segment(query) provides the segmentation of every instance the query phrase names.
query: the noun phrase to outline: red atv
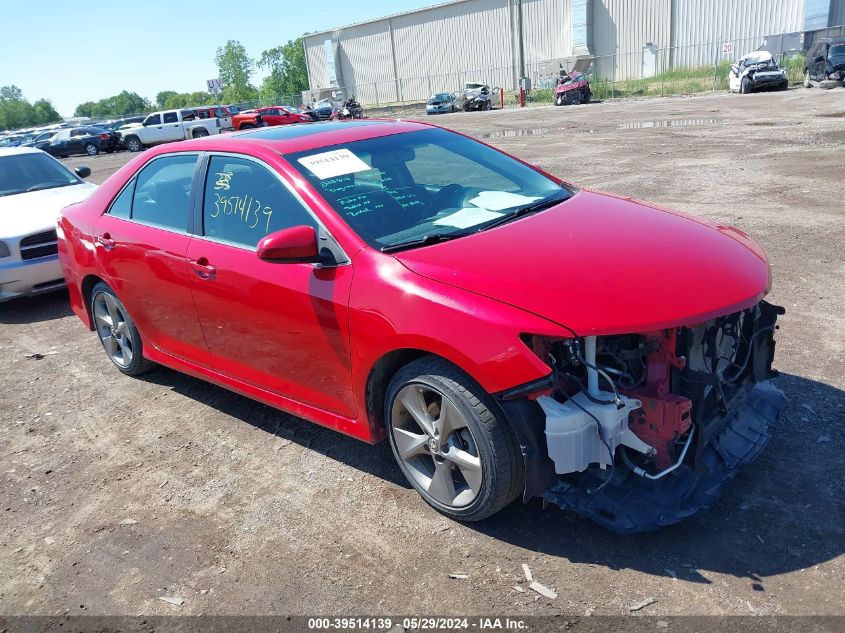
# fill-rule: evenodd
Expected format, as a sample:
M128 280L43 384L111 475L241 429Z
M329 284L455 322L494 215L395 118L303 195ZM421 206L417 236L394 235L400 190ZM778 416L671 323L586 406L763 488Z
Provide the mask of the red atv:
M554 89L554 101L556 106L572 104L588 103L592 96L592 94L586 72L590 65L591 59L583 59L576 62L572 70L568 72L561 70Z

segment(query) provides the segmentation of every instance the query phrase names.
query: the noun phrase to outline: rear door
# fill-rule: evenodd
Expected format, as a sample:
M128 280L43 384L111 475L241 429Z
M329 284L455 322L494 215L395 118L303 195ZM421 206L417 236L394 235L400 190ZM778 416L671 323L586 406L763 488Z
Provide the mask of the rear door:
M259 260L254 249L264 235L285 228L304 224L317 227L318 223L294 191L270 166L245 156L211 155L203 188L204 194L201 216L196 220L198 234L190 243L187 255L194 298L214 371L305 404L353 418L356 410L352 392L348 322L348 298L352 275L352 265L322 268L310 263L275 263Z
M185 139L183 124L180 119L178 111L167 111L162 113L162 142L169 142L181 140Z
M167 154L153 159L127 184L95 226L96 250L101 272L129 311L147 345L152 345L167 354L203 367L209 367L209 355L202 333L190 289L191 280L185 257L190 237L189 210L198 154Z

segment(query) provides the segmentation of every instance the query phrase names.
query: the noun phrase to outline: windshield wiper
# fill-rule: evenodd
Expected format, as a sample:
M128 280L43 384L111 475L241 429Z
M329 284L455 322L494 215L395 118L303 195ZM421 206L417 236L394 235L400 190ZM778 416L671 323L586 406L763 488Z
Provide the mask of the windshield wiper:
M519 208L482 226L479 231L486 230L509 222L529 214L534 213L558 204L568 199L571 195L567 192L563 195L556 194L533 203Z
M406 249L433 244L471 235L473 233L467 232L454 232L450 233L430 233L419 238L385 246L381 248L381 252L389 253Z

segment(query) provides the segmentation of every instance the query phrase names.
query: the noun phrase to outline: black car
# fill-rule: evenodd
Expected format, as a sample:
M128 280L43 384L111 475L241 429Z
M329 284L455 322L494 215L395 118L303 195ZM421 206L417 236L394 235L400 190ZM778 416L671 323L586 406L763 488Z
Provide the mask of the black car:
M74 154L85 154L93 156L101 152L113 152L122 148L120 134L102 128L90 127L75 127L61 130L54 135L45 146L35 146L55 156L64 157Z
M112 132L117 132L122 126L134 123L139 123L144 121L146 117L144 116L134 116L132 117L128 117L112 121L103 125L96 127L101 127L106 130Z
M830 79L845 81L845 38L822 38L813 44L805 57L804 80L804 87L811 87L811 81L821 82Z

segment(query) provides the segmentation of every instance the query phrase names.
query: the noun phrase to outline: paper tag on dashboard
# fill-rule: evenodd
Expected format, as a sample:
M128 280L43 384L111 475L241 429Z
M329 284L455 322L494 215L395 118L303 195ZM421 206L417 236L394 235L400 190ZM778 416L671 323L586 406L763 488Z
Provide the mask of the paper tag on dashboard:
M316 154L298 159L298 162L306 168L320 180L373 169L348 149L340 149Z
M434 225L447 226L463 229L478 225L493 220L502 216L502 213L494 212L484 209L472 207L467 207L449 215L438 219L433 222Z

